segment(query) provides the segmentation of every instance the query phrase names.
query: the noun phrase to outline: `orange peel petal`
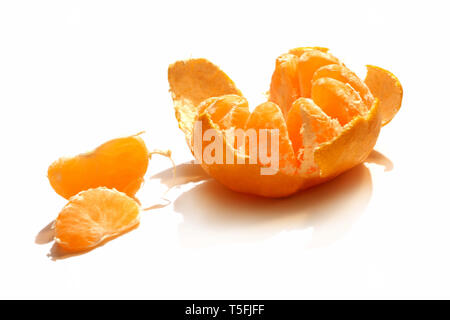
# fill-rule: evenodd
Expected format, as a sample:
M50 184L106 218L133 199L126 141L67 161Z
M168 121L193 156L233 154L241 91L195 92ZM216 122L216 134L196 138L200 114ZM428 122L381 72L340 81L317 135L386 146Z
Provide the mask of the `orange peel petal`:
M168 78L175 108L175 113L181 130L185 133L188 144L192 138L190 136L193 129L193 124L198 114L197 109L201 102L208 98L221 96L227 94L234 94L242 96L242 94L231 79L218 67L206 59L201 58L197 59L193 59L178 61L168 67Z
M380 109L382 120L382 126L388 124L394 117L399 110L401 106L403 94L403 89L401 83L394 74L382 68L375 66L367 65L367 74L364 81L371 91L374 96L379 99Z

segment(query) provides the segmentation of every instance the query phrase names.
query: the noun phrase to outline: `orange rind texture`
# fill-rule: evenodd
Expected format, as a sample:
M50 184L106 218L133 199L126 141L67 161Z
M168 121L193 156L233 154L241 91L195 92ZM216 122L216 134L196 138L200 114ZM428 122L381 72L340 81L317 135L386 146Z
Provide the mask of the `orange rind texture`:
M382 125L384 126L392 120L401 107L403 94L403 89L399 80L390 72L377 66L367 65L367 74L364 81L374 96L380 100L380 108L382 116Z
M143 182L143 178L147 170L149 158L149 152L142 138L137 135L133 136L125 137L111 140L101 145L93 151L72 157L61 158L51 164L48 170L48 178L51 185L58 194L67 199L77 194L82 191L98 187L114 188L125 193L133 198Z
M218 97L227 94L231 94L242 95L233 82L225 73L212 63L205 59L191 59L187 61L179 61L173 64L170 69L168 75L169 81L171 85L171 91L174 103L176 117L180 128L185 134L188 144L190 144L195 119L198 115L198 108L201 102L211 97Z
M397 82L391 77L370 70L365 83L323 47L304 47L291 50L277 58L270 88L268 102L263 103L250 112L246 100L230 78L215 65L205 59L193 59L177 62L169 66L168 76L177 119L192 152L207 173L232 190L268 197L283 197L326 181L363 162L372 150L377 140L383 119L391 118L392 109L398 110L400 101L391 95L396 95ZM259 157L255 163L251 161L249 145L245 145L244 150L228 139L228 134L239 129L277 129L279 133L279 167L275 174L261 175L261 169L270 166ZM194 131L194 121L200 121L202 131L211 130L217 134L224 149L220 163L202 161L201 152L210 147L210 141L202 141L199 146L195 146ZM266 138L258 136L258 142ZM235 159L232 164L226 159Z
M86 190L71 198L67 204L62 210L55 221L55 240L57 244L67 252L79 252L91 249L102 243L106 240L124 233L139 225L139 220L140 208L136 201L125 194L116 190L101 187L99 188Z

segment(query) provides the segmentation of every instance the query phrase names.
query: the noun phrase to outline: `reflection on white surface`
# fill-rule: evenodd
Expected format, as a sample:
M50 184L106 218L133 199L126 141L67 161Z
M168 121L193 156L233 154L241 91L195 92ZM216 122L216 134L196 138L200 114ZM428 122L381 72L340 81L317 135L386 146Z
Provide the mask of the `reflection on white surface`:
M286 198L276 199L266 198L238 193L228 189L207 175L200 166L192 162L177 165L175 180L172 167L153 176L150 180L167 186L169 190L189 184L195 185L178 195L158 193L154 187L144 188L140 196L145 200L143 205L150 204L149 211L173 204L173 210L183 216L178 228L178 235L181 248L200 248L220 245L246 243L264 240L291 232L310 230L306 247L319 247L326 246L343 237L363 212L370 200L372 192L372 179L369 169L362 164L328 182ZM52 221L36 235L35 242L40 245L53 241ZM373 151L366 162L381 164L388 170L393 166L392 162L377 151ZM71 257L86 253L68 254L59 249L58 245L52 245L48 256L54 260ZM145 198L150 194L152 195L151 200Z
M371 197L372 191L372 182L370 172L364 164L358 166L327 183L298 193L288 198L272 199L237 193L229 190L216 181L208 177L199 165L191 163L186 163L177 166L177 178L175 185L198 182L194 187L182 193L173 200L174 211L179 212L183 217L183 221L179 227L179 236L182 247L205 247L215 245L257 241L272 237L284 231L292 231L312 228L312 236L307 246L318 247L329 245L343 236L363 212ZM367 160L383 165L387 168L392 168L392 163L380 153L375 151ZM161 180L162 183L171 184L172 174L169 169L152 177Z

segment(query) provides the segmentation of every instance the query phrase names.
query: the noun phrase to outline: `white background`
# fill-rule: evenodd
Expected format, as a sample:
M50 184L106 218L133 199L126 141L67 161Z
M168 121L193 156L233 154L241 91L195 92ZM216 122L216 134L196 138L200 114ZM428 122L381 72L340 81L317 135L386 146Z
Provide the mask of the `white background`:
M449 9L446 1L228 1L0 1L0 127L1 147L0 170L0 298L392 298L450 298L449 128ZM326 46L346 64L364 77L364 64L375 64L390 70L399 77L404 89L403 106L395 119L382 130L372 162L358 167L329 183L284 200L270 200L233 193L203 175L200 169L184 164L192 159L175 119L167 81L167 66L174 61L191 57L205 57L217 64L235 80L253 106L263 101L277 56L294 46ZM86 254L54 261L48 255L53 243L35 244L36 236L55 217L66 202L51 189L46 176L48 164L61 156L85 152L112 138L143 131L149 148L172 149L180 178L190 182L171 190L167 196L171 204L163 208L143 212L139 228ZM146 183L139 195L145 207L159 202L170 176L170 162L156 156L150 163ZM36 241L44 242L42 232Z

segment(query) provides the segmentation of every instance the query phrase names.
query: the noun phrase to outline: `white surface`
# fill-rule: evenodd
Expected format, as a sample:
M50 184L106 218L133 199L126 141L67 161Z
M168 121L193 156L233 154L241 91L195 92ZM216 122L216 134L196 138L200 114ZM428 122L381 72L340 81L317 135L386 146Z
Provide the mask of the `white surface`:
M450 177L448 167L449 76L448 7L445 1L296 1L288 2L204 1L154 2L122 1L1 1L0 6L0 61L1 151L0 298L450 298L450 217L448 189ZM173 203L165 208L143 212L139 228L84 255L54 261L46 256L53 244L35 245L35 237L58 213L66 201L53 192L46 178L47 166L60 156L84 152L109 139L145 130L149 148L171 148L178 165L192 159L174 117L166 75L169 63L188 57L205 57L216 63L233 78L253 105L263 101L276 57L290 48L308 45L325 46L356 71L363 73L365 64L375 64L388 69L398 76L404 87L403 107L393 122L383 129L376 148L387 167L392 162L393 170L371 163L359 167L330 183L285 200L266 200L232 193L211 180L189 183L171 191L168 197ZM150 177L171 167L169 162L154 156L141 197L145 206L154 203L166 187ZM194 169L189 172L180 167L179 174L189 179L202 173Z

